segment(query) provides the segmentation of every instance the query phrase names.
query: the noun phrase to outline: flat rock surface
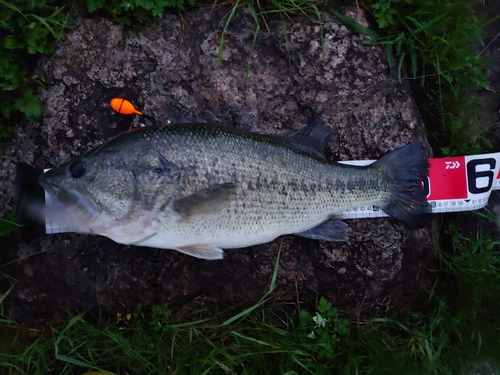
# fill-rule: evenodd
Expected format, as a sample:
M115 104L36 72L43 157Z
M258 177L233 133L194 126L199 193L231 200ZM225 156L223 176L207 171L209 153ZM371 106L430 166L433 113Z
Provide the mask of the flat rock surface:
M35 72L49 83L38 91L44 105L44 115L38 119L27 119L16 128L16 135L2 157L0 214L14 207L15 162L24 162L37 167L57 166L122 132L149 120L135 116L120 116L110 109L109 102L112 97L125 97L160 122L216 122L264 133L277 133L301 128L315 118L320 118L336 131L326 153L331 160L375 159L416 139L426 142L424 126L408 89L389 75L384 47L366 44L367 38L357 33L332 16L323 15L321 22L311 16L287 21L285 31L279 21L270 21L266 29L263 24L255 41L256 23L248 11L239 8L229 20L230 8L197 8L184 16L168 15L154 28L132 33L106 19L77 19L75 28L58 47L54 56L41 60ZM376 303L389 296L396 297L412 285L418 276L420 261L428 255L428 247L434 243L434 225L412 232L393 219L349 220L349 241L342 243L327 243L286 235L271 243L229 252L223 261L200 260L168 250L158 262L146 256L151 250L116 244L108 239L89 235L61 234L32 239L19 239L14 235L1 239L2 263L20 258L9 266L9 273L18 280L10 293L7 306L14 317L23 318L53 318L63 310L101 309L113 313L133 310L140 303L146 306L157 304L182 305L194 299L216 300L220 305L233 306L255 303L266 290L277 262L279 267L276 292L283 302L296 301L314 302L318 295L326 296L334 305L346 310L357 308L362 303ZM351 18L360 17L354 8L344 11Z

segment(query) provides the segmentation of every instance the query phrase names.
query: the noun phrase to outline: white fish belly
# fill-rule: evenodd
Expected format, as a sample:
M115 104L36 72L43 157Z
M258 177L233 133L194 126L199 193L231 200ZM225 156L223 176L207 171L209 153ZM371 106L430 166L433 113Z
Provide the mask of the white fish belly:
M308 230L325 221L344 210L359 205L360 201L339 205L325 199L303 201L295 205L288 202L267 202L267 204L250 204L246 202L243 208L243 201L237 201L222 207L214 213L190 218L182 218L178 215L169 214L159 218L146 228L141 231L141 237L128 242L135 245L174 249L196 245L211 245L223 249L230 249L246 247L269 242L282 235L299 233ZM362 205L379 203L377 199L361 201Z

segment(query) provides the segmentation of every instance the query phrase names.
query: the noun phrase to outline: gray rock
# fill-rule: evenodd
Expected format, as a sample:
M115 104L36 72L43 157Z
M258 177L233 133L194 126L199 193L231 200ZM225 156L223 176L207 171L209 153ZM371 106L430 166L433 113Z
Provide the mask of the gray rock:
M125 130L148 121L141 118L121 116L110 110L109 99L119 96L131 100L138 108L164 122L202 121L223 123L258 132L275 133L301 128L314 118L320 118L335 129L336 134L328 149L329 157L336 160L376 158L415 139L425 140L424 126L408 89L389 75L384 47L366 44L367 38L355 32L333 17L324 14L320 22L312 17L303 17L287 23L284 31L280 22L270 21L253 44L256 26L249 12L239 8L228 22L229 8L197 8L182 19L170 14L155 28L130 34L106 19L77 19L75 30L58 46L55 54L39 63L34 73L52 82L38 92L44 104L43 118L25 120L16 130L16 135L2 158L2 195L0 209L4 212L13 206L14 162L25 162L38 167L50 167L67 161ZM32 317L54 314L58 306L77 310L101 308L113 312L134 309L137 304L183 304L195 298L213 300L226 305L253 303L259 299L267 287L279 254L278 290L282 301L296 301L298 291L300 300L314 302L317 295L324 295L338 307L350 310L363 303L375 303L393 294L397 284L399 296L418 276L419 260L427 255L425 248L434 241L434 230L428 228L413 232L391 219L349 220L350 234L346 243L326 243L290 236L280 238L271 243L227 253L223 261L205 261L168 251L161 262L154 262L143 256L145 249L118 245L105 238L75 234L53 235L43 239L15 241L11 238L2 240L11 255L46 251L16 264L19 280L10 296L13 305ZM346 9L347 16L359 17L357 11Z

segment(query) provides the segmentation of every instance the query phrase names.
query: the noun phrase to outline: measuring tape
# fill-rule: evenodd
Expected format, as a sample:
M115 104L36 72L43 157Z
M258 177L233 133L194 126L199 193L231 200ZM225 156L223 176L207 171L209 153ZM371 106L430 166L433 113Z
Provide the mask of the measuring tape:
M500 190L500 153L442 158L429 158L430 167L428 179L423 183L433 213L444 213L476 210L485 207L487 203L492 190ZM47 234L70 232L91 233L91 229L73 226L67 217L60 217L64 213L64 209L57 209L58 204L51 195L45 192L45 228ZM338 217L342 219L352 219L385 217L390 216L378 207L374 206L363 206L344 211ZM359 161L343 161L338 163L360 166L369 165L376 160L361 160Z
M427 198L433 213L444 213L476 210L485 207L487 203L492 190L500 190L500 152L496 153L442 158L429 158L430 167L428 179L424 183L424 188L427 192ZM347 210L341 213L339 217L345 219L385 217L390 216L376 206L365 206ZM372 163L376 160L364 160L362 161L343 161L338 163L353 165L367 165Z

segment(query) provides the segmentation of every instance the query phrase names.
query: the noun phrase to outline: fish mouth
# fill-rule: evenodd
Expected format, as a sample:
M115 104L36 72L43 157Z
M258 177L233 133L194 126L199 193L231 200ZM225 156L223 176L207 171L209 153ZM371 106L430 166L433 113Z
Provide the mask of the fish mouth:
M38 184L46 191L50 194L55 198L57 198L58 193L60 189L60 187L55 181L47 179L53 177L54 177L60 174L61 173L54 173L55 170L50 170L40 175L37 179Z
M57 169L53 169L46 172L38 177L37 181L42 188L50 194L52 198L64 207L65 211L73 216L83 217L86 221L95 219L97 215L97 209L94 203L86 196L77 190L62 186L59 180L64 181L64 172Z

